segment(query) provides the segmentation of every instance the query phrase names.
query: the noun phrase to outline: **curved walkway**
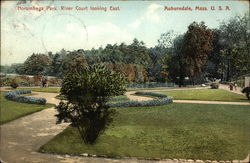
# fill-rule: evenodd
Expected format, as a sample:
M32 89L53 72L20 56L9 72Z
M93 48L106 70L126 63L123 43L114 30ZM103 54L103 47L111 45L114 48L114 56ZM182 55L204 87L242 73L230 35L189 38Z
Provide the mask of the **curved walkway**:
M59 155L45 154L37 152L40 147L50 140L56 135L65 129L69 124L64 124L56 125L56 118L54 115L57 113L53 107L41 111L18 119L5 124L1 125L0 150L0 158L3 162L10 163L60 163L58 162L65 163L110 163L115 162L138 163L149 163L155 161L141 160L137 160L136 158L122 159L94 158L95 157L83 157L64 155ZM42 97L46 98L48 103L58 104L59 100L53 98L58 94L52 93L33 92L36 94L35 97ZM175 162L171 160L160 161L160 162L169 163Z
M180 103L193 103L208 104L221 104L236 105L250 105L250 102L237 102L215 101L209 101L193 100L173 100L173 102ZM126 92L125 95L130 99L141 101L149 100L153 98L147 97L134 95L134 93L137 91L129 91L131 92ZM242 94L241 91L240 93Z
M36 163L55 163L59 162L66 163L79 163L77 162L86 163L111 163L115 162L138 163L148 163L152 162L163 163L175 163L179 160L163 160L159 161L145 160L137 160L136 158L122 159L94 158L96 157L83 157L64 155L59 155L45 154L37 152L40 147L50 140L56 135L65 129L69 125L64 123L65 124L56 125L56 118L54 115L57 113L53 107L41 111L18 119L5 124L1 125L0 150L0 159L8 163ZM58 104L59 100L55 99L56 93L50 93L34 92L36 97L42 97L46 98L48 103ZM152 99L148 97L136 96L131 95L135 92L127 92L126 94L130 99L139 100L147 100ZM189 159L189 163L196 162ZM180 161L180 159L178 163L187 161Z

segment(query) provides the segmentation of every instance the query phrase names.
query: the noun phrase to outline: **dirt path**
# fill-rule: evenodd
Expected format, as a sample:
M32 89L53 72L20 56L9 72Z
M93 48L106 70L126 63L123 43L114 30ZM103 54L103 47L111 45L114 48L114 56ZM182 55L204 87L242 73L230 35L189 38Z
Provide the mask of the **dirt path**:
M240 87L236 87L236 91L234 87L233 90L230 90L228 85L223 84L219 84L219 89L223 89L231 92L243 95L246 95L241 92L242 88Z
M173 100L173 102L180 103L193 103L208 104L221 104L236 105L250 105L250 101L249 103L247 102L233 102L217 101L208 101L192 100ZM132 95L137 91L129 91L131 92L126 92L125 94L129 99L141 101L150 100L153 98L140 96ZM242 94L241 91L240 93Z
M131 92L126 92L125 94L130 100L134 100L143 101L151 100L153 98L141 96L137 96L133 95L136 91L129 91Z

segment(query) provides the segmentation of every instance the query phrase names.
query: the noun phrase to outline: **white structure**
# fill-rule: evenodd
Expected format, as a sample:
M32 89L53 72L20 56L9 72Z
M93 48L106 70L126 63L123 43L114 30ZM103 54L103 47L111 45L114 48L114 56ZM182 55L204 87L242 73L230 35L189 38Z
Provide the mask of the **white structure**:
M243 86L247 87L250 87L250 77L245 77L245 85Z

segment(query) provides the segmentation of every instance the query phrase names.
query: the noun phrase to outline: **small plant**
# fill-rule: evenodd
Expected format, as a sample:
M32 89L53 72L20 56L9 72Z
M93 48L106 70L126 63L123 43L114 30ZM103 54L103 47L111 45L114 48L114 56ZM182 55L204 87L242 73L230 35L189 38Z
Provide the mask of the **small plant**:
M246 96L250 101L250 95L249 97L250 93L250 87L245 87L242 91L243 94L244 92Z
M109 110L110 106L106 104L110 97L114 96L121 95L125 92L125 86L126 82L124 76L118 73L108 70L107 68L95 66L86 66L79 64L75 64L68 72L65 77L63 81L60 95L64 96L67 100L67 102L61 101L56 108L58 112L57 116L57 123L66 122L71 122L72 126L77 128L81 137L86 144L94 144L96 140L105 130L109 126L113 119L114 111L110 109Z
M213 83L209 86L211 86L211 89L218 89L219 88L219 84L215 83Z
M10 82L10 86L14 89L16 89L18 86L18 82L14 79Z

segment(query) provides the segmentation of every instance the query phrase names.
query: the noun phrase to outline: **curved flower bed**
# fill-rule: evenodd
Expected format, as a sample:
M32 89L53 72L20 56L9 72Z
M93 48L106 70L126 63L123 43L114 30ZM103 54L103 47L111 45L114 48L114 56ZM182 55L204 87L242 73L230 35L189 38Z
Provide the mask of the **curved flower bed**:
M20 94L24 94L31 93L31 90L12 90L14 91L9 91L5 92L4 96L5 96L6 99L18 102L20 102L34 104L44 104L42 105L46 104L46 99L44 98L40 98L25 96L20 96Z
M153 92L135 92L136 95L149 95L150 96L162 98L167 97L167 95L163 94L161 94Z
M149 106L154 106L163 105L168 103L172 103L173 101L174 100L170 97L168 97L165 95L152 92L137 92L134 94L143 95L148 95L156 97L161 97L155 99L144 101L131 100L116 102L108 102L107 104L111 107L132 107Z

